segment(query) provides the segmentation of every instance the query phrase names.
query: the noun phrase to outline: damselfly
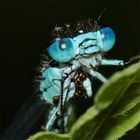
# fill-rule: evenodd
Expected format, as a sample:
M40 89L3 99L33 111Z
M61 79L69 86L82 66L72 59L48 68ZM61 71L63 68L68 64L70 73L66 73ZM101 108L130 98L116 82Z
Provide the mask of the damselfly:
M23 111L26 113L24 117L17 116L15 125L11 126L5 135L5 137L9 135L9 139L19 140L24 139L26 134L29 133L30 129L35 123L40 116L42 112L46 111L46 121L43 126L44 131L54 131L58 133L64 133L67 131L69 119L71 114L73 110L69 103L72 100L78 100L82 97L84 99L90 98L93 95L94 91L92 88L92 79L96 78L97 79L106 84L107 80L98 70L98 67L102 65L124 66L129 63L134 59L140 58L138 56L130 59L129 61L125 62L123 60L113 59L105 59L104 54L113 48L115 41L115 34L113 30L109 27L102 27L97 24L97 21L87 20L86 21L78 23L75 29L68 24L66 24L65 28L59 27L55 27L55 30L54 30L56 37L47 49L47 53L49 54L44 61L40 71L41 73L39 83L39 89L40 95L34 103L30 102L31 107L29 107L28 112L24 107ZM16 129L11 134L12 129ZM83 108L84 104L83 105L78 108ZM46 109L46 105L50 106ZM25 133L19 133L23 131Z

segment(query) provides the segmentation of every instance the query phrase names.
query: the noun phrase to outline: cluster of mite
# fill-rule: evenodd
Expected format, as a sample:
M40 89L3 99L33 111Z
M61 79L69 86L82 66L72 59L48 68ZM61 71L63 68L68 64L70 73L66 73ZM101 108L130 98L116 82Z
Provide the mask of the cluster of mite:
M83 81L86 79L87 75L87 73L82 70L79 70L77 74L77 76L74 80L75 88L74 98L77 98L82 97L87 98L86 94L83 93L85 93L85 89L83 85Z

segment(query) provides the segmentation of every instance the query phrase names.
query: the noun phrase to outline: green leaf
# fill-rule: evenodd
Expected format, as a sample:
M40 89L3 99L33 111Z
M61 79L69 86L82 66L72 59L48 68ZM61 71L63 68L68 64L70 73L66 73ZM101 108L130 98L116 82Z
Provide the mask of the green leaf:
M40 132L28 138L27 140L68 140L69 137L68 134L58 134L51 132Z
M119 103L117 107L117 109L114 115L114 117L116 117L120 115L124 115L126 113L134 107L139 103L140 103L140 83L135 83L133 84L128 88L126 92L128 94L125 94L123 98L119 101Z
M130 130L136 126L140 121L140 104L137 104L136 106L124 115L116 118L112 118L107 121L108 124L104 123L104 124L105 125L100 128L101 129L95 136L95 140L117 140L117 139L122 137L128 130ZM104 130L106 131L102 131L102 129Z
M123 96L126 92L127 89L134 83L140 82L140 63L133 65L121 72L118 72L111 77L107 83L102 86L98 92L96 97L95 98L95 103L96 107L100 110L104 109L114 102L118 100L123 97Z
M140 121L140 67L140 63L137 63L124 70L113 75L108 82L101 87L97 94L95 98L95 105L88 110L73 126L71 131L70 138L72 140L78 140L76 139L84 140L88 139L89 140L115 140L119 138L124 135L127 131L135 127Z

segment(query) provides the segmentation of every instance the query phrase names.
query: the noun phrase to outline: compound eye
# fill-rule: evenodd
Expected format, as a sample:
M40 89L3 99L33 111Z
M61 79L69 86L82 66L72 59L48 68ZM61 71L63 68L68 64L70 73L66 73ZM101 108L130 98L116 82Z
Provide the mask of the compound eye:
M114 31L110 28L109 27L105 27L105 28L100 29L100 33L103 45L103 48L102 48L104 52L109 51L111 48L112 50L113 45L114 47L115 41L115 35Z
M57 39L53 44L52 43L48 49L48 51L51 57L58 62L67 62L69 61L76 56L76 52L73 41L71 38L64 38L62 39L57 40L59 39Z

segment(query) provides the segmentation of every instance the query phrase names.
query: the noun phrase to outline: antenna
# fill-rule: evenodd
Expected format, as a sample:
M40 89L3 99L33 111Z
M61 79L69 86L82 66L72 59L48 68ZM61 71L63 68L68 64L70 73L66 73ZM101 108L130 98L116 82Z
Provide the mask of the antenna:
M101 27L98 25L98 21L99 21L103 14L106 9L107 8L104 8L99 15L97 19L98 20L94 20L94 31L95 31Z
M106 10L106 8L104 8L98 17L96 21L96 22L99 21L103 14Z

